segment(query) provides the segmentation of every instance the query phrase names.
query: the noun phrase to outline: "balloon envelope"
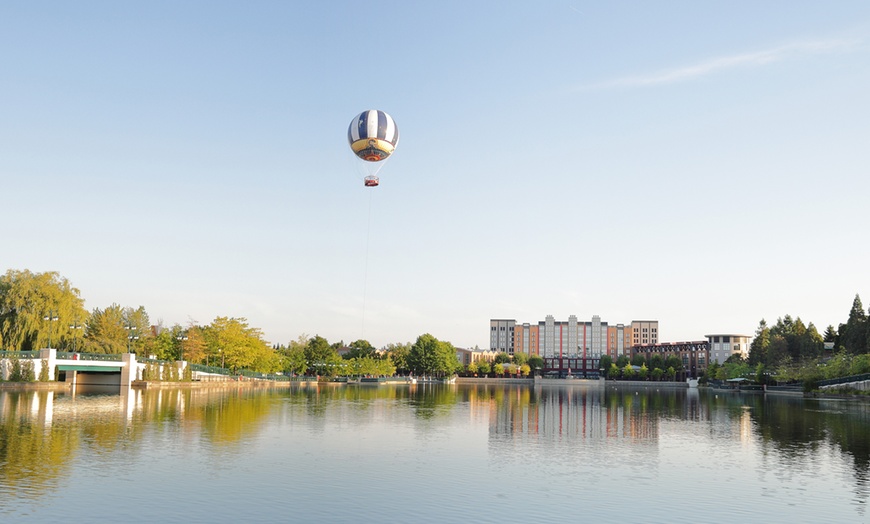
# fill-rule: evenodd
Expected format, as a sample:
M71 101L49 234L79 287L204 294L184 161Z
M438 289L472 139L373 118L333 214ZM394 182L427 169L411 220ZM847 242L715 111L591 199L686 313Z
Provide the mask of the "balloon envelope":
M368 110L357 115L350 123L348 131L348 141L355 154L364 161L371 162L379 162L389 158L398 143L399 135L398 129L392 117L383 111L375 110Z

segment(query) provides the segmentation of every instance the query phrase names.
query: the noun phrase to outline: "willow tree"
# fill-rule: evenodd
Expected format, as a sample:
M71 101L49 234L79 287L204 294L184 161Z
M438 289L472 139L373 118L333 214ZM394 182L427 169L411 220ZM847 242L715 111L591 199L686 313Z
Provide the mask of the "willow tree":
M28 270L8 270L6 274L0 277L0 343L4 349L20 351L36 350L51 345L57 347L65 347L70 344L75 334L71 332L70 326L81 324L88 316L78 290L56 272L33 273Z

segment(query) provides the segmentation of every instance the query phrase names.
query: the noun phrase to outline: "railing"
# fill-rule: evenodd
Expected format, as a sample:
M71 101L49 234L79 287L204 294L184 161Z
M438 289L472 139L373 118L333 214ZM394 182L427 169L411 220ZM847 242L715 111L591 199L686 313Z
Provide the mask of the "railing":
M0 351L0 358L7 358L30 359L39 359L39 351Z
M819 380L817 383L818 386L826 386L835 385L853 382L858 382L870 380L870 374L862 374L860 375L856 375L836 378L823 380Z
M238 374L247 378L251 378L263 380L280 381L290 381L292 378L281 374L268 374L250 371L248 370L242 370L238 372Z
M64 352L58 351L56 355L58 359L75 360L88 360L95 361L118 362L122 361L122 354L99 354L75 352Z
M200 364L189 364L190 370L204 373L224 375L231 375L230 370L224 368L212 366L208 366Z

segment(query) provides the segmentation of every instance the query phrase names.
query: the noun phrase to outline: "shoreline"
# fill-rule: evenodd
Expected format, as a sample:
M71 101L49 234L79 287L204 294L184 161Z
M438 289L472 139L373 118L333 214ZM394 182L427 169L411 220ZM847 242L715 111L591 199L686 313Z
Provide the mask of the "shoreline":
M473 377L457 377L456 384L477 385L503 385L565 387L594 387L624 389L650 388L689 389L686 383L676 382L624 381L608 381L602 382L598 379L556 379ZM360 384L328 381L270 381L253 379L247 380L173 382L153 381L135 381L130 388L137 390L248 388L253 389L288 388L296 386L356 386ZM720 389L702 385L699 389L719 394L744 394L800 397L807 399L849 400L870 401L870 395L852 394L828 394L817 392L806 393L793 391ZM0 382L0 391L43 391L70 392L71 386L67 382ZM397 383L388 383L383 385L405 385Z

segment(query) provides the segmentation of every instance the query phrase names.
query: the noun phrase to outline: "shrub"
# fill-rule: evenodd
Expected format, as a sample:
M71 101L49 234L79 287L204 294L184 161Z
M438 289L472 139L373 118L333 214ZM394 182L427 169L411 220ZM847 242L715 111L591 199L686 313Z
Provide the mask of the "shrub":
M41 359L41 366L38 380L41 382L49 382L49 368L47 359Z
M27 360L21 364L21 381L26 382L34 382L36 379L34 366L32 360Z
M21 361L17 358L11 358L10 361L10 373L8 379L11 382L22 382L22 366Z

